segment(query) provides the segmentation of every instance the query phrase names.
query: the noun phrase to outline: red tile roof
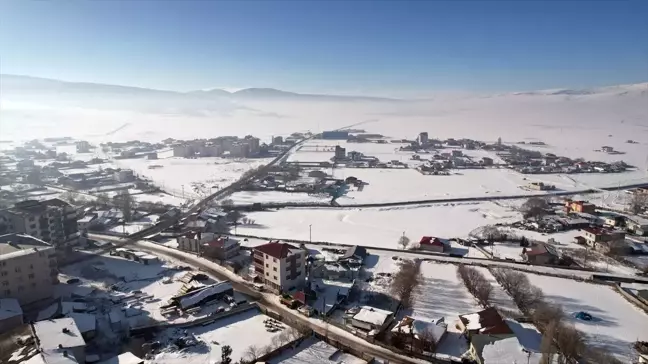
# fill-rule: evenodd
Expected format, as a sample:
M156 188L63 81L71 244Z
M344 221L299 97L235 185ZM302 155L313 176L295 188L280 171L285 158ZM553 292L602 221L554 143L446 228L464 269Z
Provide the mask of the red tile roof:
M285 258L293 254L292 253L291 250L299 249L289 244L284 243L278 242L272 242L259 246L255 247L255 250L259 251L263 253L278 259Z
M441 246L445 245L443 241L438 238L434 237L427 236L423 236L420 241L419 244L422 245L426 245Z

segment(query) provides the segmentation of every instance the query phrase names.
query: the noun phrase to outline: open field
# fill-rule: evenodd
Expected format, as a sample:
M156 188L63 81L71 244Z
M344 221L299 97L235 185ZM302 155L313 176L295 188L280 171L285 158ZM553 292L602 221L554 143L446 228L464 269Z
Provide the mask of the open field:
M528 274L531 283L542 289L545 295L546 299L562 306L570 321L580 330L587 334L589 343L617 356L625 362L630 362L636 358L632 356L632 344L637 340L648 341L648 316L626 300L610 287L565 279ZM575 314L580 311L587 312L593 316L593 320L588 322L574 318Z
M237 227L238 233L260 236L309 240L309 225L311 225L312 241L328 241L347 244L395 248L398 239L403 233L416 243L424 236L435 236L444 238L459 237L467 237L471 230L483 225L516 221L520 218L518 213L491 202L465 204L438 204L434 205L393 208L359 209L303 209L291 208L269 211L247 213L246 216L255 221L255 225L241 225Z

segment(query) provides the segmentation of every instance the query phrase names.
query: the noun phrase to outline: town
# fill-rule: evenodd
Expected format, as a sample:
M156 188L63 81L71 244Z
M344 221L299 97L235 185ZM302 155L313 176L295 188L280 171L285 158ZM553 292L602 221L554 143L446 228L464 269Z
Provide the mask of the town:
M411 169L423 181L453 171L492 169L497 173L544 174L578 174L618 172L633 168L622 163L591 162L523 149L518 144L484 143L467 139L435 140L420 132L416 141L394 140L362 130L337 130L318 134L304 133L273 137L267 144L254 137L222 137L189 141L167 139L156 144L136 141L95 145L66 138L35 140L3 153L1 167L3 208L0 212L0 327L3 363L168 363L186 360L190 362L283 363L494 363L541 362L548 353L567 362L608 363L645 361L648 349L645 326L648 321L648 189L637 186L620 188L626 205L615 209L582 198L605 190L559 189L549 183L519 177L518 194L513 196L515 217L477 226L464 234L443 235L422 224L420 236L403 233L387 244L360 238L354 245L313 237L313 223L306 224L307 239L271 234L259 219L291 211L289 206L334 209L350 206L347 196L361 196L382 183L370 171L401 173ZM223 168L220 179L165 187L162 177L149 177L145 174L172 168L179 163L197 163L198 168ZM592 335L588 328L608 320L620 322L605 337ZM255 194L250 203L240 203L244 194ZM467 197L465 203L477 203L483 196ZM351 145L360 150L346 152Z

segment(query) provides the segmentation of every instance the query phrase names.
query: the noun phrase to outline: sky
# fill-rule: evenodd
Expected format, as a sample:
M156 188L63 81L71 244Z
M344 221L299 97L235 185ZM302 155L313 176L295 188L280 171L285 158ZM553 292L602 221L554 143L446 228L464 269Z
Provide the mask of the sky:
M523 1L308 1L144 1L42 1L0 0L0 73L46 77L71 81L105 83L183 91L214 88L237 89L251 87L271 87L298 92L350 93L388 96L446 91L517 91L556 88L577 88L643 82L648 80L648 1Z

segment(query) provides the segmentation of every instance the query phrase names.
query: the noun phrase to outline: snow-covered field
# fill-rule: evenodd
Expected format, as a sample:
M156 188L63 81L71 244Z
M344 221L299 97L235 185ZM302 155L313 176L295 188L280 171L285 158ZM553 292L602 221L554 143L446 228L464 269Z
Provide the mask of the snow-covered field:
M590 344L601 348L622 358L624 362L630 362L636 358L632 356L632 344L638 340L648 341L648 316L626 300L618 293L608 286L591 284L572 280L529 274L531 283L541 288L545 295L546 299L562 306L566 314L570 316L570 321L574 323L576 328L586 333ZM594 319L588 322L576 319L573 315L580 311L585 311L592 315Z
M242 191L240 192L236 192L229 196L228 198L232 200L234 204L272 203L285 202L312 202L316 203L329 202L331 198L329 197L316 196L305 193L290 193L275 191Z
M198 326L187 329L187 333L192 335L204 342L204 346L189 347L183 350L170 350L157 354L150 363L174 363L199 364L217 362L221 359L221 348L228 344L232 349L231 359L234 363L246 358L246 351L251 347L255 347L257 353L262 353L263 348L272 344L272 339L290 328L283 324L283 329L275 332L268 332L263 321L270 318L254 308L219 320L207 326ZM171 338L177 335L182 336L182 330L170 329L161 335Z
M255 221L256 225L242 225L238 227L238 233L265 237L288 238L309 240L309 225L313 241L328 241L346 244L395 248L398 238L404 233L414 242L418 242L422 236L434 236L443 238L460 237L467 237L471 230L484 225L516 221L520 218L518 213L490 202L455 204L439 204L423 206L365 209L308 209L288 208L275 211L253 212L245 215Z

